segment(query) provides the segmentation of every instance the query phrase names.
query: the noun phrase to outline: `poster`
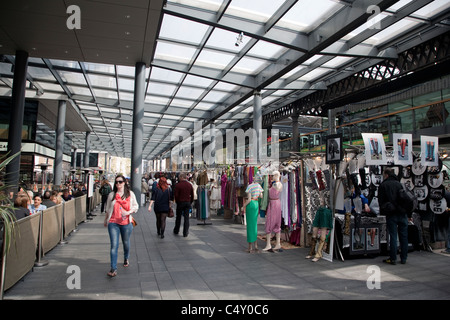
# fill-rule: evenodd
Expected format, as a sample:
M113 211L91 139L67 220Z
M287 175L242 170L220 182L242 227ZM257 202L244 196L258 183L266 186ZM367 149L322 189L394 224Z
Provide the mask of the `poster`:
M438 137L428 136L421 136L421 162L423 166L437 166L439 165L438 146Z
M387 165L386 150L383 135L380 133L362 133L363 141L364 141L365 149L366 165Z
M393 136L394 163L394 164L399 165L407 166L413 164L413 156L412 149L413 145L412 140L412 134L404 134L394 133Z
M342 138L342 134L337 134L335 135L330 135L326 137L326 164L337 164L341 162L343 158Z

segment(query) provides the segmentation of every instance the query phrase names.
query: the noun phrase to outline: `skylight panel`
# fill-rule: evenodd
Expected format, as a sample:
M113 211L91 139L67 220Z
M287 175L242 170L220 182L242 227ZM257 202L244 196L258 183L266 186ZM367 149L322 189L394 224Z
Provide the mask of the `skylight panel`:
M256 1L240 0L232 0L230 6L226 9L226 14L254 21L262 22L263 23L267 22L270 18L279 8L284 2L284 0L260 0Z
M176 97L181 98L185 98L195 100L199 98L204 92L204 90L190 87L182 86L178 91L176 95Z
M208 29L207 25L191 21L181 18L165 14L164 16L159 36L162 38L189 42L191 43L200 44L205 34Z
M158 42L155 53L155 59L158 59L181 63L188 64L190 63L197 49L193 47L190 47L182 45L174 44L170 43Z
M184 74L182 73L168 70L155 67L154 66L151 70L150 80L163 80L168 82L179 83L181 80Z
M97 87L111 88L116 89L117 85L116 84L116 79L115 77L107 76L92 74L88 74L89 81L90 81L92 86Z
M121 78L119 77L118 81L119 85L119 88L122 92L122 90L129 91L134 91L134 85L135 81L131 79L127 79Z
M222 70L233 60L234 56L230 54L222 53L205 49L203 49L196 61L195 65L200 66L212 68Z
M248 38L249 37L244 34L243 38L243 42L240 46L236 46L236 41L239 34L234 32L229 31L218 28L215 28L207 42L206 47L210 47L225 51L238 53L243 48Z
M97 63L93 63L85 62L84 65L87 71L102 73L107 73L113 75L115 75L115 69L114 65L104 64Z
M64 82L71 84L87 85L86 81L82 73L71 72L59 70L58 72Z
M177 87L177 86L171 84L167 84L150 82L148 89L148 93L147 94L151 96L153 94L163 95L168 96L172 96Z
M220 8L222 4L223 0L168 0L168 2L181 4L186 5L197 8L213 11L218 11Z
M415 12L412 16L416 16L421 18L428 19L439 13L443 12L447 9L450 8L450 2L447 0L435 0L430 3L422 8Z
M249 55L260 57L266 59L277 59L284 53L288 50L288 49L281 46L277 45L261 40L256 43L256 45L248 52L248 56Z
M191 75L187 75L186 79L184 80L183 84L190 85L192 85L202 87L206 89L208 87L212 84L213 80L196 76Z
M311 31L329 18L343 7L343 5L331 0L317 0L313 1L307 0L300 0L284 15L276 25L276 26L306 33Z
M381 45L386 42L398 36L404 32L415 27L420 24L420 22L414 21L410 21L406 19L403 19L382 30L370 38L363 42L368 43L376 46Z
M116 101L118 97L116 91L106 90L97 89L93 89L95 96L98 98L115 99Z
M244 57L233 67L232 71L234 72L248 74L257 74L263 68L271 64L267 61L256 59Z

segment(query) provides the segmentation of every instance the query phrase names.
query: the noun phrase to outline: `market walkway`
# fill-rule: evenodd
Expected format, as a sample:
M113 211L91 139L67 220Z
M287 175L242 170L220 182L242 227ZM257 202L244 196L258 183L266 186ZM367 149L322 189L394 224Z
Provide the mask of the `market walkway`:
M58 246L44 256L49 263L46 267L36 268L4 294L4 299L14 300L49 299L95 299L99 300L124 299L220 300L305 299L417 299L423 300L450 299L450 256L425 252L411 252L407 264L394 266L382 264L383 257L367 258L330 262L324 260L314 263L304 258L309 249L298 248L276 253L263 252L255 254L245 253L246 245L245 226L217 217L212 219L212 225L197 225L197 220L192 219L189 237L175 236L172 232L174 219L168 219L165 239L157 238L154 214L150 214L142 207L136 216L138 224L133 233L130 267L124 268L119 264L118 277L110 279L106 274L109 268L109 241L107 231L103 226L104 216L96 210L97 217L79 226L78 231L69 236L67 244ZM380 267L381 289L369 289L367 283L374 284L369 277L376 278L370 266ZM68 266L79 266L81 281L81 289L69 289L67 284L77 284ZM263 220L259 227L263 233Z

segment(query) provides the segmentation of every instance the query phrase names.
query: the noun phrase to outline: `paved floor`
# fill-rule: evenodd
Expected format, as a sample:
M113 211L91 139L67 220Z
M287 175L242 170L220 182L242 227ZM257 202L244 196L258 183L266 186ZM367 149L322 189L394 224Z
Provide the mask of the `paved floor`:
M212 218L212 225L197 225L198 220L192 219L189 237L176 236L172 232L175 219L168 219L165 239L157 238L154 215L142 207L136 216L139 225L133 231L130 265L127 269L119 265L118 276L112 279L106 276L109 267L109 241L107 229L103 227L104 214L94 211L98 216L91 221L81 224L77 230L68 237L68 244L57 246L44 257L49 263L46 267L35 268L13 287L5 292L4 299L12 300L63 299L85 299L108 300L114 299L161 300L245 300L324 299L339 300L361 299L368 300L379 299L450 300L450 256L426 252L411 252L406 265L384 265L382 256L330 262L324 260L314 263L304 258L308 248L298 248L276 253L263 252L250 254L245 252L246 244L245 226L219 217ZM81 289L68 287L77 283L75 279L76 274L80 275ZM368 284L378 283L372 279L379 279L380 288L369 289ZM79 266L79 272L72 273L68 266ZM263 220L258 229L263 233ZM260 249L265 244L260 240ZM371 271L379 269L379 273Z

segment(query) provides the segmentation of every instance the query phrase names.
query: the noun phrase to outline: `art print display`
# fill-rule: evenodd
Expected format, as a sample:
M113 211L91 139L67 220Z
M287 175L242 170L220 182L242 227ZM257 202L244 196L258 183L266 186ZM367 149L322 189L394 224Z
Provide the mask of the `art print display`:
M338 134L334 135L330 135L326 137L326 164L337 164L342 161L343 157L342 139L342 135L341 134Z
M413 164L412 141L412 134L398 134L394 133L393 136L394 163L397 165L401 165L405 166Z
M422 165L427 166L438 166L439 164L438 147L438 137L428 136L421 136L421 159Z
M387 165L387 161L385 144L383 136L381 133L362 133L363 140L365 145L365 149L366 165Z

